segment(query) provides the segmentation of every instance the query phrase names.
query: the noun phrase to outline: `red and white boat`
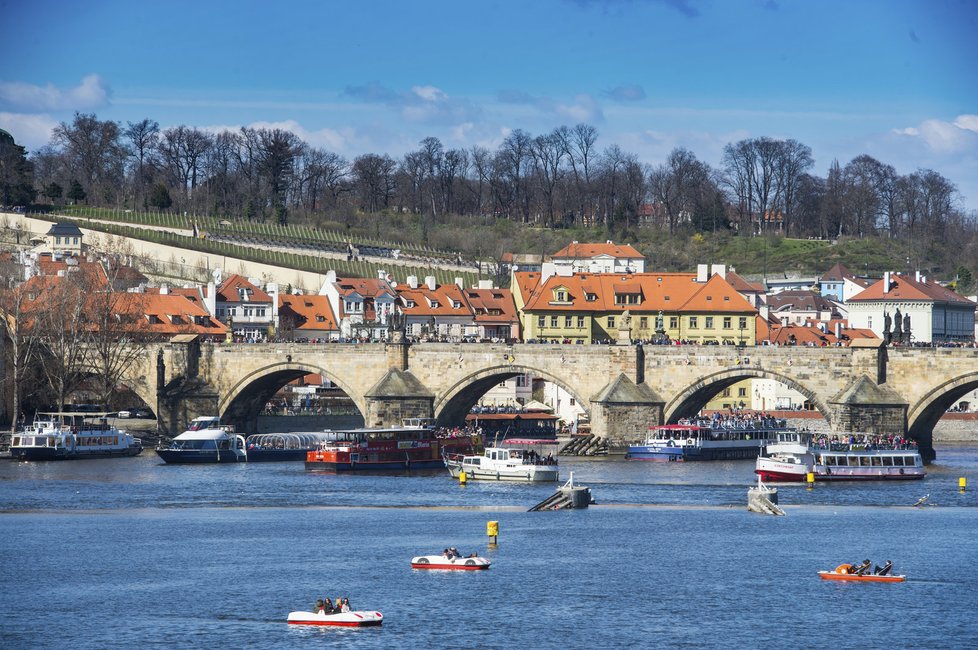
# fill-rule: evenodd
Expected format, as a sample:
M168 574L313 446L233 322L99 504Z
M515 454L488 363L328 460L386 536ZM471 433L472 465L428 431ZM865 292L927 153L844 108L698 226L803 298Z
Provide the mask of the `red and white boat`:
M451 570L464 570L468 571L477 570L485 570L489 568L491 563L488 559L474 555L467 557L455 556L449 557L443 554L439 555L430 555L414 557L411 562L412 569Z
M382 625L383 615L378 611L353 611L327 614L320 610L320 612L297 611L289 613L287 621L289 624L323 626L360 627L377 626Z
M767 445L757 460L755 472L765 482L805 482L807 474L812 473L817 481L842 480L899 480L922 479L926 474L921 457L916 447L911 445L888 445L833 442L825 445L812 445L812 433L800 431L784 431L777 434L776 441Z

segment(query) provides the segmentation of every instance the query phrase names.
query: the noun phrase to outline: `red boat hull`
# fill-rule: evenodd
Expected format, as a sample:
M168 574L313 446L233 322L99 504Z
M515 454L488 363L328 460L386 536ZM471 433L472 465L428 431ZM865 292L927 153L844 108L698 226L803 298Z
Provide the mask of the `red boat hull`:
M411 566L414 569L456 570L464 570L468 571L477 570L484 570L488 569L490 565L474 565L470 566L459 564L420 564L412 563Z
M822 580L828 580L851 581L860 582L904 582L907 576L899 575L862 575L824 571L820 571L818 574Z
M330 626L343 627L361 627L380 626L383 622L380 620L357 622L339 622L307 621L291 620L287 623L294 625Z

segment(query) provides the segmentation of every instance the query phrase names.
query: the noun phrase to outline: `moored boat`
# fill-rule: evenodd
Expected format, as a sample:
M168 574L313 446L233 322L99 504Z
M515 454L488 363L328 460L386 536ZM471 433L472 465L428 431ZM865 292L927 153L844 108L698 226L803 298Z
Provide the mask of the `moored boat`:
M38 460L60 460L128 456L138 455L142 450L142 440L109 424L106 417L99 415L75 413L52 412L36 414L32 424L12 436L10 450L11 458L31 461Z
M412 557L411 564L412 569L435 570L456 570L469 571L490 569L491 562L487 559L474 554L464 557L457 553L453 548L440 555L431 555Z
M418 419L405 420L403 427L387 428L368 428L338 431L336 439L324 442L315 450L307 452L305 469L332 472L351 472L380 471L399 472L437 469L443 467L444 456L450 454L470 454L479 451L484 444L481 434L464 431L458 433L437 430L429 421Z
M361 627L378 626L382 624L383 616L381 612L359 610L328 614L321 610L317 612L299 611L290 612L287 619L288 624L322 626Z
M817 481L893 480L908 480L921 479L926 476L922 458L914 442L867 434L823 435L816 441L811 433L800 431L782 432L757 459L755 471L764 482L803 482L810 472Z
M246 437L247 462L296 461L305 461L309 451L313 451L317 449L325 442L337 439L339 433L331 431L319 432L298 432L255 434Z
M175 464L234 463L248 461L244 436L237 434L232 426L220 424L220 418L213 416L203 416L194 419L186 431L175 437L168 445L157 447L156 452L166 463Z
M789 430L785 420L763 415L738 415L729 416L700 417L690 420L682 420L678 423L650 427L643 443L629 446L625 458L630 460L675 461L744 459L757 457L765 444L773 440L778 433Z
M467 479L524 482L554 482L559 480L559 469L556 455L557 440L515 439L506 439L499 446L486 448L482 455L464 455L458 454L446 456L444 463L452 476L457 478L464 472Z

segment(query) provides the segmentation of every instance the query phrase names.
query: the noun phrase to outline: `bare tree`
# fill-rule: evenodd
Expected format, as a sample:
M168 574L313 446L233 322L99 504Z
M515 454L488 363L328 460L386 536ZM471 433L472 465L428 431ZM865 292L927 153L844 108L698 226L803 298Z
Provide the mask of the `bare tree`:
M144 197L143 190L148 180L145 171L145 163L147 158L156 147L159 136L159 123L147 118L135 123L127 122L128 127L123 134L129 140L132 154L135 159L135 167L133 171L133 182L135 205L141 205L140 197Z
M539 178L546 204L547 216L547 225L552 225L555 220L554 208L555 202L555 191L561 172L561 165L566 152L563 141L558 131L550 134L539 136L531 141L530 154L533 158L535 169Z
M180 184L182 196L192 199L197 186L205 155L212 145L212 138L206 133L195 128L191 128L181 125L163 131L159 144L159 150L173 177Z
M72 175L80 179L87 192L101 201L110 202L114 200L114 191L121 186L124 175L124 162L127 156L126 151L120 140L120 128L116 122L98 120L94 114L75 113L72 123L61 122L52 132L52 144L60 147L67 161L67 167Z
M14 432L20 419L22 397L26 379L30 375L37 352L38 342L36 330L33 326L33 320L27 317L31 301L23 284L18 284L15 279L22 272L20 267L11 257L4 257L0 263L0 275L4 280L0 287L0 361L7 360L10 364L10 369L0 381L5 383L9 382L12 402L11 425L11 433Z
M86 298L91 286L84 272L76 271L58 279L32 306L32 315L36 324L39 341L43 349L40 354L41 366L45 378L52 392L58 409L63 409L67 397L81 382L84 377L86 358L85 341L89 327L87 321Z

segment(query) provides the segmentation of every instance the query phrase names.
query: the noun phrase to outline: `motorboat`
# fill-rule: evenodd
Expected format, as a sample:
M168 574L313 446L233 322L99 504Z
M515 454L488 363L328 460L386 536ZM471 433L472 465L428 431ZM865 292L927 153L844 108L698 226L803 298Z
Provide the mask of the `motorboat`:
M337 613L326 613L321 609L319 612L298 611L290 612L287 620L288 624L322 626L361 627L378 626L382 624L383 616L379 611L368 611L360 610Z
M625 458L629 460L670 461L720 460L756 458L767 443L773 440L778 433L790 430L785 420L763 415L738 415L731 416L685 419L677 423L650 427L642 443L629 446Z
M757 458L755 472L765 482L803 482L810 473L818 481L893 480L906 480L921 479L926 476L922 458L914 443L884 441L868 434L836 434L832 436L821 436L819 442L814 442L812 433L803 431L787 431L778 434L777 439L765 447L764 452Z
M485 570L489 568L492 563L487 559L474 554L467 557L449 553L448 555L444 554L420 556L412 558L410 566L414 569L445 570L464 570L468 571L477 570Z
M166 463L174 464L231 463L248 461L244 436L236 433L231 425L222 425L218 416L201 416L193 420L187 430L174 438L169 445L157 447L156 452Z
M859 574L854 566L848 563L839 565L833 571L819 571L818 575L824 580L852 581L861 582L902 582L906 581L906 575L892 575L888 573L890 564L889 561L883 573L868 572Z
M474 454L484 446L483 435L465 432L457 435L442 432L435 428L432 421L420 418L411 418L404 421L401 427L383 428L365 428L337 431L331 439L321 443L316 449L307 452L305 466L307 470L330 472L365 472L369 471L406 472L417 470L436 470L443 467L443 458L450 454Z
M544 455L548 448L557 451L557 440L515 439L503 440L499 446L489 447L480 455L450 455L445 457L444 464L454 478L459 478L463 472L467 479L524 482L555 482L559 480L559 469L556 455L552 452ZM542 446L542 451L536 450Z
M62 460L124 456L135 456L142 452L142 440L109 424L105 415L58 412L45 413L37 413L32 424L11 436L10 454L12 458L31 461L40 460Z

